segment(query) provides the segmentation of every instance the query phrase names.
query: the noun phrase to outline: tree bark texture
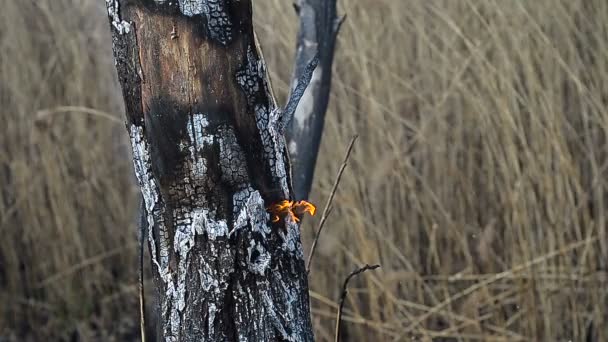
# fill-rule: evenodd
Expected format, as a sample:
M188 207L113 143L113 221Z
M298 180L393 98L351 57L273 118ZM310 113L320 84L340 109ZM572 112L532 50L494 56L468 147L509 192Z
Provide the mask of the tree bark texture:
M326 110L328 106L330 95L332 67L336 40L343 17L337 17L336 0L297 0L295 5L298 13L300 25L298 33L295 68L292 80L292 90L296 87L297 81L305 70L308 61L317 54L319 60L318 66L315 70L309 86L303 96L287 131L288 144L292 162L292 170L295 198L300 199L307 199L311 189L314 172L323 130Z
M106 0L112 30L116 65L126 105L127 125L131 140L135 170L144 199L149 231L148 240L156 286L160 294L160 332L165 341L312 341L308 288L298 224L287 216L273 224L266 209L272 203L293 198L284 130L312 74L313 65L304 68L304 76L285 109L277 107L268 79L265 65L253 34L251 0Z

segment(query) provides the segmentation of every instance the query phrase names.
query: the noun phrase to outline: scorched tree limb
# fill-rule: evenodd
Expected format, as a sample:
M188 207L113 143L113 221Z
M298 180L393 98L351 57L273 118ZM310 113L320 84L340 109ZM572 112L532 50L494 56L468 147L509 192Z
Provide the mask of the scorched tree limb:
M160 331L165 341L313 341L310 317L308 287L298 224L291 218L271 222L267 209L273 203L294 198L290 177L290 165L283 133L312 74L316 59L307 64L295 90L284 110L278 107L271 90L264 62L253 33L251 0L106 0L112 31L116 65L126 106L127 126L131 141L135 171L143 196L155 284L160 298Z
M337 0L297 0L295 6L299 19L300 24L297 41L295 64L292 80L292 91L297 88L298 81L306 71L306 65L313 56L318 56L319 64L313 74L311 82L304 95L300 104L295 112L295 118L288 127L287 134L289 150L293 166L293 179L295 196L299 199L307 199L310 192L327 109L330 96L332 66L337 36L344 17L337 17Z

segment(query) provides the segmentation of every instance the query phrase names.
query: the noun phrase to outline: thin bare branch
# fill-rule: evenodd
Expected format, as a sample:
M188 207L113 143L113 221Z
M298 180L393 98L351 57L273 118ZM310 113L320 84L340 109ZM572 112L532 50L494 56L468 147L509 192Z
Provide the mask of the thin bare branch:
M335 341L338 342L340 339L340 330L342 317L342 313L345 300L348 293L347 287L350 280L354 277L366 271L370 270L374 270L380 267L380 265L371 265L366 264L366 265L350 273L348 277L344 281L341 294L339 307L337 315L336 323L335 336Z
M307 262L306 268L308 273L310 273L310 269L313 256L314 255L319 238L325 223L331 212L331 207L333 200L341 179L343 173L345 169L352 150L357 139L359 135L354 135L347 149L344 157L343 162L339 170L331 192L324 209L311 247Z

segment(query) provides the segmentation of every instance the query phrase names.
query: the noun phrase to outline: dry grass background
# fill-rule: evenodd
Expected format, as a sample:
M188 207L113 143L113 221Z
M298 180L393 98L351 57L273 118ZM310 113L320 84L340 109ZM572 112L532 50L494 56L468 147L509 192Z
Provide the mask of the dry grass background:
M361 136L353 154L313 266L310 285L317 339L331 340L341 280L359 264L380 262L382 269L365 274L352 283L345 314L346 338L353 341L587 341L608 341L608 264L607 209L608 127L608 3L603 0L428 0L341 0L341 10L349 15L341 32L334 70L334 86L312 200L323 204L349 138L357 132ZM115 79L103 2L88 0L20 1L0 0L0 92L2 119L0 137L0 339L35 340L130 340L136 334L134 217L136 196L130 162L125 154L120 99ZM284 99L291 70L296 20L288 0L258 0L256 22L279 95ZM79 110L40 112L60 106L89 107L104 113ZM302 226L307 243L311 240L313 219Z

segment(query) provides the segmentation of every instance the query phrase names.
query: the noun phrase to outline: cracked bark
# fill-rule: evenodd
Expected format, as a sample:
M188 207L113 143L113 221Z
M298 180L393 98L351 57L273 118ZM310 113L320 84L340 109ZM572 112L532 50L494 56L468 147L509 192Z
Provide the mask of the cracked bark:
M299 199L307 199L311 189L314 172L324 124L325 114L329 103L331 82L331 75L335 45L340 26L344 18L337 16L336 0L297 0L295 5L300 21L294 71L291 84L293 90L305 69L307 61L318 54L319 62L310 84L303 97L301 102L287 131L287 138L292 164L292 172L295 197Z
M289 178L289 160L283 133L285 112L277 106L271 91L263 59L256 45L251 20L251 0L106 0L111 26L116 64L126 106L127 126L131 140L135 171L143 195L155 284L160 300L160 333L165 341L312 341L308 288L298 224L289 219L271 223L266 209L271 203L294 197ZM290 101L297 101L301 94L295 94Z

